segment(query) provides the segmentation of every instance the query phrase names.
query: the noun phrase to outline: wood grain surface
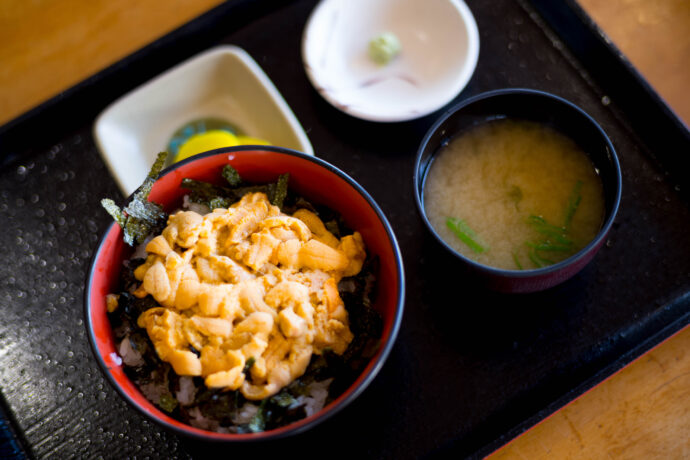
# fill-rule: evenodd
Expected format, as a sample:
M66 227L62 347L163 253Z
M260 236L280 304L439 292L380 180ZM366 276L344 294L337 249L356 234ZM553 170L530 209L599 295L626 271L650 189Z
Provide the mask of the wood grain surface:
M112 64L222 2L221 0L1 0L0 5L0 124L4 123Z
M580 0L580 4L603 29L607 35L639 70L686 124L690 124L690 1L686 0Z
M534 459L569 458L654 459L690 459L690 326L678 333L554 414L490 456L492 460L517 458Z
M220 3L215 0L4 0L0 4L0 124L10 120ZM496 458L690 458L690 326L686 328L492 455ZM688 122L690 118L690 1L684 0L581 0L585 8L676 111Z
M667 340L492 455L492 460L517 458L536 459L569 458L673 459L690 458L690 350L690 325ZM581 5L682 119L690 126L690 0L580 0Z

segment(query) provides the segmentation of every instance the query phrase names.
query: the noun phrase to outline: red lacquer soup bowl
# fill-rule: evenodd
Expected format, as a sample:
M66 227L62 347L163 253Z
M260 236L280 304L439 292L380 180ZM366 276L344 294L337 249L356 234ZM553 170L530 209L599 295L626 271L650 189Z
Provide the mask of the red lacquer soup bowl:
M89 339L96 358L106 377L122 397L137 410L155 422L180 434L209 441L243 442L273 439L305 431L338 412L356 398L376 376L391 350L401 323L404 300L404 275L401 254L394 234L390 225L379 207L365 190L343 172L322 160L287 149L275 147L242 146L220 149L198 155L176 164L163 171L153 187L148 200L162 204L167 212L180 207L185 191L179 187L183 177L218 183L223 166L230 164L237 170L245 181L257 183L273 182L281 174L290 173L289 188L314 203L326 206L342 215L347 225L362 234L369 255L377 257L379 262L373 306L383 318L383 330L379 348L360 375L348 389L320 411L304 419L270 431L242 434L217 433L193 427L170 417L145 398L136 385L125 374L107 314L105 296L116 290L123 261L130 257L133 250L122 241L122 229L114 223L108 228L100 241L92 260L85 289L85 313Z

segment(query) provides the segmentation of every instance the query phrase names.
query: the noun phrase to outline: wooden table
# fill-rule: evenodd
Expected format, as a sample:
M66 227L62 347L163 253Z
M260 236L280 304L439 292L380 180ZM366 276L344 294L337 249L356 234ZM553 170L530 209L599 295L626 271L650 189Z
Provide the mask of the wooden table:
M70 0L4 0L0 5L0 124L10 120L36 105L109 65L218 4L220 0ZM690 458L690 326L678 333L495 453L493 458ZM690 2L682 0L582 0L583 5L682 118L690 122L690 97L688 91L690 73Z

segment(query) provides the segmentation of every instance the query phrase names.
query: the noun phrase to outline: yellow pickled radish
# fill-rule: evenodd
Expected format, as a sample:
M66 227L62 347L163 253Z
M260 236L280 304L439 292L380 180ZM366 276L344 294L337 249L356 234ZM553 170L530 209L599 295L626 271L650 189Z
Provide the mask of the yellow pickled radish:
M270 143L262 139L257 138L249 136L241 135L237 135L237 139L240 145L270 145Z
M174 161L177 162L197 154L218 148L234 146L240 145L238 137L228 131L220 130L212 130L196 134L192 136L185 142L180 147Z

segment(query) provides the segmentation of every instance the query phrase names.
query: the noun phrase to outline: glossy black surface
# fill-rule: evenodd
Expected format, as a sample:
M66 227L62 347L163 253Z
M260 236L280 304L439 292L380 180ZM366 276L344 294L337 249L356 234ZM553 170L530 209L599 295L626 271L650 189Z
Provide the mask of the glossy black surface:
M530 7L514 0L468 1L480 29L481 47L476 74L456 101L487 90L520 86L548 91L572 101L593 116L610 136L621 161L624 191L620 211L605 246L590 265L566 283L537 295L513 296L490 293L470 283L459 273L457 260L445 252L425 229L415 210L412 183L415 153L423 136L440 112L414 122L386 125L361 121L340 113L317 95L303 72L300 55L301 33L314 0L288 3L237 1L224 6L111 68L45 108L0 130L0 154L6 161L0 173L0 241L5 257L0 265L0 390L29 452L38 457L203 457L211 454L260 456L272 452L303 452L303 457L350 456L381 458L416 458L450 449L455 457L475 453L491 442L496 446L586 389L682 324L687 324L690 298L690 212L683 194L688 182L682 174L677 182L636 135L645 127L631 124L615 98L595 84L556 36L541 27ZM90 133L94 117L108 102L176 62L219 42L240 45L255 58L282 93L307 132L318 155L348 173L371 194L391 222L403 253L407 279L405 316L398 339L381 373L353 404L311 432L283 441L244 449L198 444L178 437L147 422L121 400L102 377L88 347L82 312L82 295L88 262L109 218L98 203L103 196L118 196L118 191L99 156Z

